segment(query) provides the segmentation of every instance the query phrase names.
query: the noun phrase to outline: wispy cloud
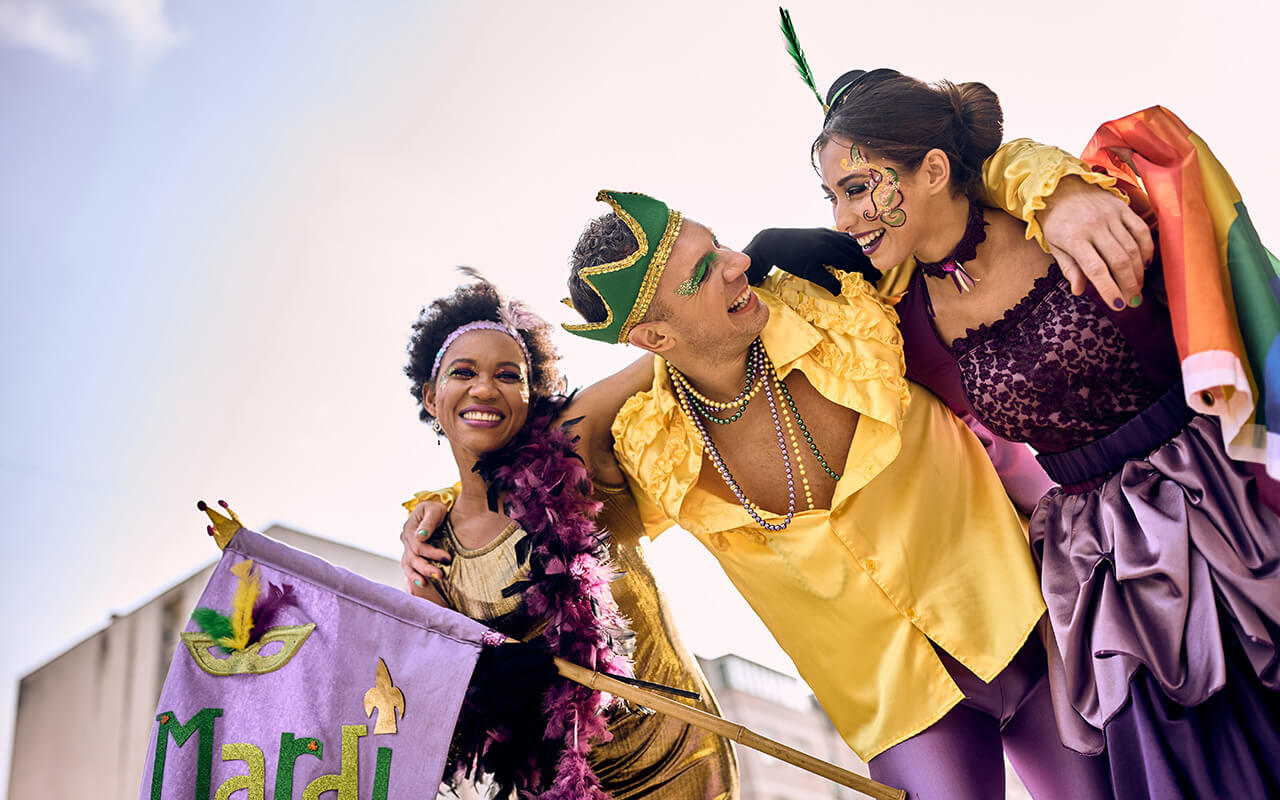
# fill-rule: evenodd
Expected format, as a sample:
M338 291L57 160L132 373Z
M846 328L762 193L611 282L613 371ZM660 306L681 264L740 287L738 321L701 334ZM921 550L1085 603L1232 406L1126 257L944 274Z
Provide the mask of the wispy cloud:
M0 39L14 45L40 53L63 65L85 69L89 68L95 63L89 36L72 29L59 11L49 5L30 3L0 2Z
M173 27L166 14L166 0L0 0L0 41L39 53L62 65L88 70L97 65L104 50L112 44L122 44L135 66L145 68L181 42L181 34Z
M134 57L145 63L150 63L176 45L181 38L167 19L165 13L165 0L82 0L111 22L116 32L129 47Z

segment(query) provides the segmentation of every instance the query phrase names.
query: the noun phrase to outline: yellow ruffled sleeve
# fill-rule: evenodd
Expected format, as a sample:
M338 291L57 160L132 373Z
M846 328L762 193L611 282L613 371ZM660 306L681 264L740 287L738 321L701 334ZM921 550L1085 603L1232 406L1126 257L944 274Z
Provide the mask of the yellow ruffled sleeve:
M461 489L460 482L450 487L436 490L427 490L416 492L412 498L401 503L406 510L411 511L422 502L438 502L445 506L446 510L450 509Z
M654 387L629 398L618 412L612 426L615 455L631 486L646 534L652 540L675 523L686 495L696 480L702 457L700 442L672 396L664 361L656 358Z
M1107 174L1092 172L1084 162L1060 149L1023 138L1005 143L988 159L984 167L985 200L989 206L1002 209L1027 223L1027 239L1034 238L1047 253L1048 249L1036 214L1046 207L1045 198L1052 194L1063 177L1074 175L1088 183L1106 189L1127 202L1127 196L1115 186L1116 180Z

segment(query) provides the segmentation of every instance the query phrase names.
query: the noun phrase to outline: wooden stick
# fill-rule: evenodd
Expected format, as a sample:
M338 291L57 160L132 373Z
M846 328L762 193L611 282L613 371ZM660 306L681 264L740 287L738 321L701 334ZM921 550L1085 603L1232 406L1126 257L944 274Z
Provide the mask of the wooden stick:
M680 720L777 758L878 800L906 800L906 792L849 771L760 735L740 725L653 692L627 684L560 658L554 658L560 676L596 690L604 691L633 703L670 715Z

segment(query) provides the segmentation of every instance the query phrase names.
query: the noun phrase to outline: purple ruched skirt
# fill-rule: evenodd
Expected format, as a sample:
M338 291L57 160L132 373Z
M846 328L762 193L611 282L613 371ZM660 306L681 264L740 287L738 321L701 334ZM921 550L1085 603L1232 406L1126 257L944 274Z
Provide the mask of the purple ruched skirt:
M1108 437L1078 450L1040 456L1048 472L1066 486L1052 490L1039 504L1030 523L1031 546L1040 566L1049 622L1050 683L1061 736L1068 746L1085 754L1108 750L1117 797L1280 797L1280 517L1261 501L1249 471L1226 456L1217 420L1187 412L1178 390Z

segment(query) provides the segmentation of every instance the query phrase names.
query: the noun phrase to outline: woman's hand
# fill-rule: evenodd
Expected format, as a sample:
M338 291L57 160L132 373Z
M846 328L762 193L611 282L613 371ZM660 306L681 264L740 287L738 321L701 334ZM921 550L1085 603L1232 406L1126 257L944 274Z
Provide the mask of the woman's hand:
M1091 283L1107 305L1117 309L1140 305L1145 269L1154 256L1154 246L1150 231L1141 218L1115 195L1067 175L1046 200L1046 207L1039 216L1046 243L1075 294L1080 295Z
M447 605L440 594L430 582L444 577L440 564L448 564L452 558L448 552L426 543L432 532L442 524L447 513L444 505L433 501L426 501L418 504L411 512L402 529L401 538L404 550L401 561L409 592L415 596L424 598L442 605Z
M814 283L836 296L841 294L841 280L826 269L829 265L845 272L859 272L873 285L881 278L881 272L874 267L853 238L847 234L827 228L788 229L770 228L759 232L742 251L752 260L747 274L750 285L758 285L774 267Z

